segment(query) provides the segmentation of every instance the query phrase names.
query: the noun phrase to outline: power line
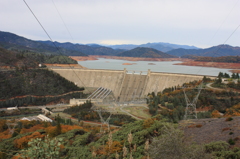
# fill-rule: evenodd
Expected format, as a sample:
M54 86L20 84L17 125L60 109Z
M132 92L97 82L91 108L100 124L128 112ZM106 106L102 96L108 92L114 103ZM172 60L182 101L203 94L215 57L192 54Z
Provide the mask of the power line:
M229 40L231 36L235 33L240 26L240 23L237 27L231 34L225 41L224 44Z
M54 0L52 0L52 1L57 12L63 23L65 27L73 42L74 42L74 40L65 22L64 21L64 20L61 15L58 9L57 8L56 4L55 4Z
M70 37L73 43L75 43L75 41L67 26L59 11L54 1L55 0L52 0L54 6L62 22ZM76 48L76 44L74 44L72 45ZM77 50L78 49L76 49L76 50ZM87 66L88 68L88 65Z
M53 41L52 39L46 30L38 19L34 13L31 9L30 7L25 0L23 0L26 5L33 15L39 24L47 35L50 40L54 45L58 51L61 55L64 55L61 51L56 45ZM80 82L81 80L81 82L84 86L86 90L87 88L77 74L74 70L70 65L69 63L69 66L72 70L78 79ZM63 58L65 58L64 56Z
M233 10L237 5L237 3L240 1L238 0L237 1L234 5L229 13L225 18L217 30L214 34L212 38L210 39L208 43L210 43L214 37L215 37L219 30L225 22Z

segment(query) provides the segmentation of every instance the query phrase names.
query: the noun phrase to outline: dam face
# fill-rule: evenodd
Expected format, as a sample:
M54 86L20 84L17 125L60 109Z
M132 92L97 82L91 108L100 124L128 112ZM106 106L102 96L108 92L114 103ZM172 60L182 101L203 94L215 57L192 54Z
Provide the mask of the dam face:
M66 69L62 68L60 69L51 69L56 72L65 78L73 82L77 85L81 87L102 87L107 88L112 90L115 97L119 102L129 101L134 100L145 97L148 93L155 92L155 93L160 92L166 88L167 88L179 85L180 87L183 83L187 83L196 80L200 80L204 77L202 75L198 75L178 74L168 73L152 72L149 70L145 76L142 72L133 72L129 73L125 68L123 71L119 70L108 70L86 69Z

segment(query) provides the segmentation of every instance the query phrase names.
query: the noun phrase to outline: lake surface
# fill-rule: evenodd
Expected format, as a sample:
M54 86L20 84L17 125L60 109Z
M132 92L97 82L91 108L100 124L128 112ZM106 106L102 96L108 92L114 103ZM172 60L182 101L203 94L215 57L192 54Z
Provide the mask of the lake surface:
M216 76L221 72L230 74L232 73L228 71L231 69L222 69L210 67L190 66L179 65L175 65L173 64L180 63L182 62L180 61L163 61L165 62L157 61L131 61L123 60L111 59L99 58L99 60L87 61L79 61L78 63L83 66L92 69L104 69L119 70L123 70L125 67L127 70L138 71L148 71L149 68L152 72L163 72L174 73L193 74L214 76ZM132 65L123 65L123 63L135 63Z

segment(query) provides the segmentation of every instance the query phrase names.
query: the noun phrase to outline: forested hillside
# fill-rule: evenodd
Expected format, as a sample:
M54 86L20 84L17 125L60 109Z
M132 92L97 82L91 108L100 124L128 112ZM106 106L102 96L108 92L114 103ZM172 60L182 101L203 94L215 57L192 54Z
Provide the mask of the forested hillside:
M214 46L209 48L203 49L187 49L179 48L181 49L176 49L166 52L167 53L171 55L172 55L176 56L181 57L185 55L192 55L197 56L212 57L229 56L239 56L240 54L240 47L233 47L229 45L217 45L219 46Z
M175 56L170 55L154 49L150 48L139 47L128 51L127 51L117 54L117 56L132 57L139 57L154 58L174 58Z
M56 48L55 46L52 46L32 40L19 36L15 34L0 31L0 47L2 47L9 50L19 50L21 51L28 50L32 52L35 52L47 54L63 55L72 56L87 56L87 55L79 51L72 50L68 50L60 47Z
M66 56L58 55L44 55L44 54L27 51L10 51L0 47L0 67L11 68L17 68L15 67L22 68L35 68L39 67L39 64L49 63L52 64L56 63L59 64L77 64L77 61L73 60L73 59Z
M60 76L59 74L53 72L46 69L27 69L25 70L19 69L15 70L9 71L0 71L0 88L1 86L0 97L1 101L0 102L1 107L9 107L15 105L26 105L33 104L31 105L42 104L46 104L54 101L54 98L57 102L61 98L67 97L68 100L73 97L77 95L79 97L80 92L73 96L74 92L73 91L81 91L84 89L78 87L73 83ZM72 97L66 95L62 97L58 97L58 95L72 92Z
M118 53L124 51L122 50L115 50L111 48L103 46L97 45L89 45L75 44L69 43L71 42L63 43L55 42L55 44L59 47L64 48L70 50L78 51L82 52L87 55L110 55L112 56L117 54ZM50 46L53 46L52 42L48 41L38 41L44 44L46 44ZM76 55L71 55L74 56L78 56Z
M185 159L196 158L207 159L211 158L216 159L219 157L224 158L239 158L240 151L239 147L232 148L233 142L236 144L234 140L228 143L224 141L216 141L204 144L198 143L194 143L189 136L184 135L184 133L177 124L170 123L163 120L162 116L157 116L147 119L126 124L120 128L111 128L111 132L99 133L100 127L86 124L75 125L69 120L65 120L58 116L57 115L52 123L29 121L18 121L15 128L15 132L11 135L8 133L6 120L0 120L0 159L16 159L20 157L33 158L39 158L78 159L101 158L101 159L116 158L120 159L127 158L134 158L138 159L149 158L155 159L164 158ZM194 129L194 128L185 127L190 131ZM195 128L195 130L200 130L200 128Z
M240 56L223 56L221 57L199 57L195 58L195 61L212 62L220 62L235 63L240 63Z
M215 90L209 88L203 83L204 88L201 92L197 101L196 106L197 112L198 110L197 117L200 118L208 118L215 117L214 113L220 115L221 114L226 117L230 116L234 116L240 114L239 103L240 105L240 98L239 94L240 86L240 80L236 83L231 80L226 84L222 83L221 76L217 80L211 81L211 79L204 78L203 81L205 82L212 82L212 86L219 88ZM192 82L183 84L183 86L177 86L165 89L160 93L156 95L154 93L148 94L148 98L149 110L150 114L155 115L159 113L173 122L177 122L184 119L186 103L186 100L184 95L184 91L191 102L196 96L198 92L197 86L202 82L200 81L194 81ZM234 74L234 75L236 81L240 77ZM185 90L181 87L186 87ZM231 77L228 75L229 79Z

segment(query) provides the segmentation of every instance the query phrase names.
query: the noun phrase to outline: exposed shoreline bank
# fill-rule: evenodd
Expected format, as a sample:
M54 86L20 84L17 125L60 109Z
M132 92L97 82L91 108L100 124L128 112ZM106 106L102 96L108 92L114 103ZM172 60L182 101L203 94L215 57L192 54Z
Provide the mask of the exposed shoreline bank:
M150 58L132 57L128 57L110 56L96 55L92 55L87 57L79 56L71 56L71 58L77 61L97 60L99 59L97 58L114 59L131 61L182 61L182 63L173 64L176 65L194 66L209 67L219 68L226 69L234 69L229 71L233 73L240 73L240 64L236 63L232 63L214 62L200 62L189 59L181 58Z

